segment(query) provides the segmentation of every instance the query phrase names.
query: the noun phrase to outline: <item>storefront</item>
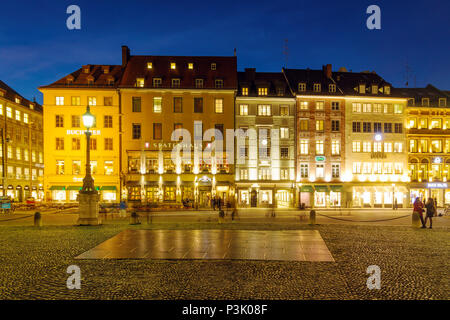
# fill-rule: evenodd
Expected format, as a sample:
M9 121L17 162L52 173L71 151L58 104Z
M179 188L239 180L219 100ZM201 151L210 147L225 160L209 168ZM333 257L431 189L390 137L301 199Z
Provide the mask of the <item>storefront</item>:
M301 185L301 186L299 189L299 203L304 205L306 207L310 207L312 206L312 202L314 191L313 187L310 185Z
M410 189L410 202L412 205L417 197L423 201L427 201L430 197L434 199L437 203L437 207L442 207L445 205L450 204L450 190L447 182L432 182L428 183L417 183L411 184Z
M64 186L51 186L49 190L51 191L51 200L54 201L61 202L65 202L67 198L66 195L66 187Z
M352 207L359 208L392 208L395 203L399 209L407 206L407 199L409 195L407 187L402 185L398 186L394 184L390 185L359 186L352 186Z

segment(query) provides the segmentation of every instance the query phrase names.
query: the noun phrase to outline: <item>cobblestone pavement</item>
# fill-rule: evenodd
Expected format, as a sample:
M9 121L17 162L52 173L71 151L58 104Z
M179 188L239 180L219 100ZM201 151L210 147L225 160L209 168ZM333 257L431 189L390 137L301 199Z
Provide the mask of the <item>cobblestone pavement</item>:
M404 226L374 226L328 225L309 226L298 223L227 223L223 224L194 222L146 224L138 226L129 226L126 221L117 221L97 227L45 226L39 229L29 226L18 226L0 225L0 299L7 299L449 299L450 235L448 227L438 227L432 230L414 229ZM75 257L127 228L180 229L254 229L263 230L318 229L336 262L304 262L196 260L167 261L163 260L74 260ZM82 290L70 290L66 288L67 273L66 268L74 263L82 269ZM381 267L381 290L368 290L366 286L366 267L375 264Z

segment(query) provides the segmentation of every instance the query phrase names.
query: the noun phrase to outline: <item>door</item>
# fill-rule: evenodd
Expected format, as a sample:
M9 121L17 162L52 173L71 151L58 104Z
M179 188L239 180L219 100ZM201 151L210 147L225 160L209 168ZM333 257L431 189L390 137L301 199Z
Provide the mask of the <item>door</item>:
M257 205L257 193L254 189L251 193L251 207L256 207Z

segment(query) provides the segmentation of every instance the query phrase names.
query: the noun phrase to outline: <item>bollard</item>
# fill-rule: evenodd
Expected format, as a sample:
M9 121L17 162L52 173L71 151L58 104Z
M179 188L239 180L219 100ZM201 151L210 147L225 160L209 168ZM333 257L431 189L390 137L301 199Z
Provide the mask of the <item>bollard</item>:
M311 210L310 212L309 223L311 225L315 225L316 223L316 214L315 210Z
M130 225L136 225L141 224L139 220L139 217L137 213L136 212L132 212L130 216Z
M419 214L420 216L419 212L414 211L412 214L412 227L419 228L423 225L422 224Z
M34 226L37 227L42 227L42 221L40 212L35 212L34 217Z

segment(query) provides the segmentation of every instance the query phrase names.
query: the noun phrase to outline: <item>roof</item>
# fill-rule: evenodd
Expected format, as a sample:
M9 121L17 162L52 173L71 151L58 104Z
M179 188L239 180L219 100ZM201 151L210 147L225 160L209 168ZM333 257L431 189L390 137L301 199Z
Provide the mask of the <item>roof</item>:
M268 89L267 96L272 97L294 97L289 88L289 86L282 72L256 72L256 69L252 68L248 68L243 72L238 72L238 96L242 96L242 88L244 87L248 88L248 96L253 97L258 96L258 87L264 87Z
M114 88L119 84L123 70L121 65L86 65L49 85L39 87L42 88L52 88L71 87L75 88L94 87L105 87Z
M125 68L122 79L120 83L120 87L136 87L136 81L139 77L144 79L144 88L153 88L153 78L161 78L161 84L159 88L172 88L172 79L180 79L179 88L196 88L196 79L203 79L203 88L216 88L215 80L223 80L223 89L231 89L236 90L237 86L237 58L234 56L229 57L217 56L130 56ZM175 63L175 68L171 69L171 63ZM210 66L215 63L215 70ZM148 63L151 63L151 68L148 68ZM189 64L192 64L192 69L189 69Z
M384 87L387 86L391 87L391 84L386 81L380 76L374 72L356 72L338 71L333 72L331 69L331 65L325 65L322 70L302 69L282 69L289 83L291 90L296 94L321 95L330 95L334 96L338 95L365 96L373 97L388 96L390 97L395 96L392 93L388 95L384 93ZM306 90L299 92L299 83L303 83L306 84ZM321 84L321 91L317 92L313 90L315 84ZM337 85L335 92L329 92L329 86L331 84ZM378 88L377 94L372 94L372 85L376 85ZM363 93L359 92L359 86L363 84L365 85L365 92Z
M445 107L450 107L449 101L450 95L449 97L448 91L441 91L429 83L425 88L397 88L393 89L396 95L415 100L411 100L408 102L408 106L421 107L439 107L439 99L442 98L446 99L446 103ZM423 106L422 104L422 98L429 98L429 106Z
M34 105L33 111L34 110L38 112L42 112L42 106L36 102L31 101L25 98L21 95L18 93L4 82L0 80L0 89L3 93L3 97L12 102L17 104L16 99L17 98L21 99L19 104L25 107L30 109L30 104Z

